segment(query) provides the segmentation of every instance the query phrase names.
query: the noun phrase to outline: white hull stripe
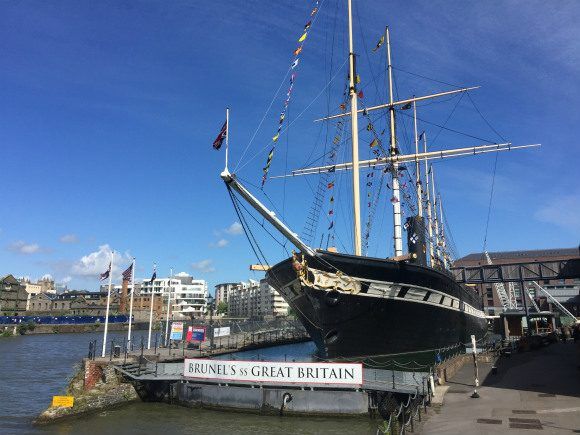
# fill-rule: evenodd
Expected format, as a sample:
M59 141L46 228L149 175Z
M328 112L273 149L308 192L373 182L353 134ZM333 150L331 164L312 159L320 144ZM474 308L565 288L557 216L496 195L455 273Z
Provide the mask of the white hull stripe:
M473 317L487 319L487 315L483 311L479 310L467 303L440 291L424 287L397 283L365 280L370 283L367 293L360 292L356 296L398 300L398 301L424 304L464 313ZM299 296L299 292L293 287L301 285L297 279L280 289L281 294L289 304L294 299Z

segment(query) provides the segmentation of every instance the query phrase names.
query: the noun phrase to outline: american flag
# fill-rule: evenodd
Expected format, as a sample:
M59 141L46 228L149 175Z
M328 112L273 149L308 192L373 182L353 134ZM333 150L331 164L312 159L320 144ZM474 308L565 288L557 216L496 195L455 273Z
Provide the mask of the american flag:
M131 283L132 279L133 264L132 264L122 273L123 281L127 281L127 282Z
M100 279L101 281L107 279L109 277L111 270L111 263L110 263L107 270L104 272L100 274Z
M220 132L216 138L213 143L213 148L217 150L221 148L223 142L226 137L227 133L227 120L223 125L220 131Z

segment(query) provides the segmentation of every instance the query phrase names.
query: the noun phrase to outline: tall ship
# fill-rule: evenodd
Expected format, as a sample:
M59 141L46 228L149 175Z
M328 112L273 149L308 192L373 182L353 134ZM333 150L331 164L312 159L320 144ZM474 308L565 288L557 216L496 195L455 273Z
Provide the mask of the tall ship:
M277 177L318 177L318 186L304 233L301 237L259 199L228 167L228 119L216 141L226 140L226 166L221 176L226 185L237 213L269 283L282 295L311 336L321 359L351 361L374 361L421 355L429 359L446 347L468 342L473 334L480 341L487 333L487 321L480 294L456 282L449 270L452 260L448 249L441 200L436 191L434 173L431 161L525 148L536 145L513 146L509 143L495 143L429 152L426 132L419 134L417 110L420 104L467 93L474 88L457 88L428 95L395 98L390 34L388 26L372 51L384 52L388 101L378 105L360 107L362 95L353 40L352 0L346 0L348 29L348 67L342 100L336 112L316 121L331 123L337 132L332 144L326 148L321 165L305 167ZM248 211L247 204L295 247L290 256L275 264L267 262L242 213ZM339 252L333 246L334 237L331 233L336 223L333 216L338 200L333 190L338 174L348 174L351 190L348 201L352 203L352 226L346 233L352 233L352 252ZM392 255L387 258L369 257L367 248L371 225L380 220L373 215L373 206L383 200L392 213ZM279 135L284 133L285 117L295 78L294 70L299 61L307 37L316 19L320 5L317 1L301 34L290 71L290 87L276 134L272 139L263 172L262 185L272 177L269 172ZM404 154L398 136L398 117L404 114L411 117L414 132L409 144L415 148ZM319 218L324 202L329 206L323 228L327 229L326 246L322 235L318 248L313 247L313 224L308 222ZM367 136L367 150L372 158L360 159L359 130ZM347 161L338 161L338 148L342 143L348 148ZM365 213L368 219L363 231L362 217ZM380 118L385 128L378 128Z

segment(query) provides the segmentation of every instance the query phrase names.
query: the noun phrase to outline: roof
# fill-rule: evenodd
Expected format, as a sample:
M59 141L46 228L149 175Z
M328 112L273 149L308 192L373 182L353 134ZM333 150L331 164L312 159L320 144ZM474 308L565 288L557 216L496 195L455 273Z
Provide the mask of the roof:
M513 259L525 259L549 257L568 257L573 256L577 257L580 256L580 247L573 248L560 248L536 250L514 251L492 252L488 252L492 260ZM476 261L485 259L484 253L473 253L456 260L457 261Z

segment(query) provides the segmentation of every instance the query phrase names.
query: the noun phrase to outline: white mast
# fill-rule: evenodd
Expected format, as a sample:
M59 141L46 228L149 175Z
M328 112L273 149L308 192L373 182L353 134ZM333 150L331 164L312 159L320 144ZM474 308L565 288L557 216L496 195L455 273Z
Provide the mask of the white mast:
M110 300L112 284L112 276L114 255L114 251L112 249L111 254L111 259L109 269L109 279L106 311L103 342L102 351L102 357L104 358L106 354L106 349L108 329L109 316L110 304Z
M154 290L155 284L153 279L151 282L151 288L150 309L149 323L148 334L148 338L147 349L150 349L151 345L151 339L152 329L153 317L154 297L155 295ZM156 264L154 264L154 275L156 275Z
M166 319L165 340L165 345L168 346L169 344L169 317L170 309L171 291L172 287L171 287L173 275L173 268L171 268L170 271L170 276L169 289L167 307ZM227 139L227 134L226 136L226 141Z
M130 349L131 337L132 325L133 305L135 289L135 258L133 258L132 267L132 274L131 278L132 288L130 300L129 320L128 331L127 348Z
M354 254L358 256L362 255L361 232L360 203L360 194L359 157L358 132L358 118L357 95L355 85L355 67L354 69L355 57L353 43L352 18L352 0L348 0L348 18L349 40L349 81L351 109L351 129L352 147L353 187L353 202L354 220L353 224L354 250Z
M417 157L415 160L416 190L417 194L418 216L423 218L423 209L422 192L421 179L419 159ZM415 148L415 152L417 156L419 153L419 143L417 126L417 122L416 101L413 101L413 110L414 128Z
M225 139L226 139L225 159L225 170L227 170L228 166L228 162L229 142L229 108L226 108L226 135Z
M394 242L394 256L397 257L403 255L402 242L401 215L401 208L399 187L398 170L399 166L397 162L393 162L392 167L393 209L393 220L394 230L393 234ZM394 157L397 153L395 125L395 109L393 105L393 83L392 74L391 51L389 29L387 26L386 31L388 71L389 85L389 95L390 133L390 155Z
M434 255L433 242L432 219L432 210L430 198L429 185L429 177L428 162L429 161L425 160L425 179L426 183L425 190L426 194L427 224L429 241L430 264L432 268L434 265ZM424 152L427 153L427 145L426 132L424 132L423 135Z
M442 204L441 195L439 194L438 200L440 213L439 214L440 219L441 223L441 241L442 243L441 252L443 263L445 268L448 268L448 263L446 253L446 244L444 232L444 222Z
M433 207L433 218L435 237L436 245L435 249L436 255L439 260L441 259L440 248L439 228L437 212L437 199L435 186L433 165L430 166L431 178L431 183L433 202L434 200Z

